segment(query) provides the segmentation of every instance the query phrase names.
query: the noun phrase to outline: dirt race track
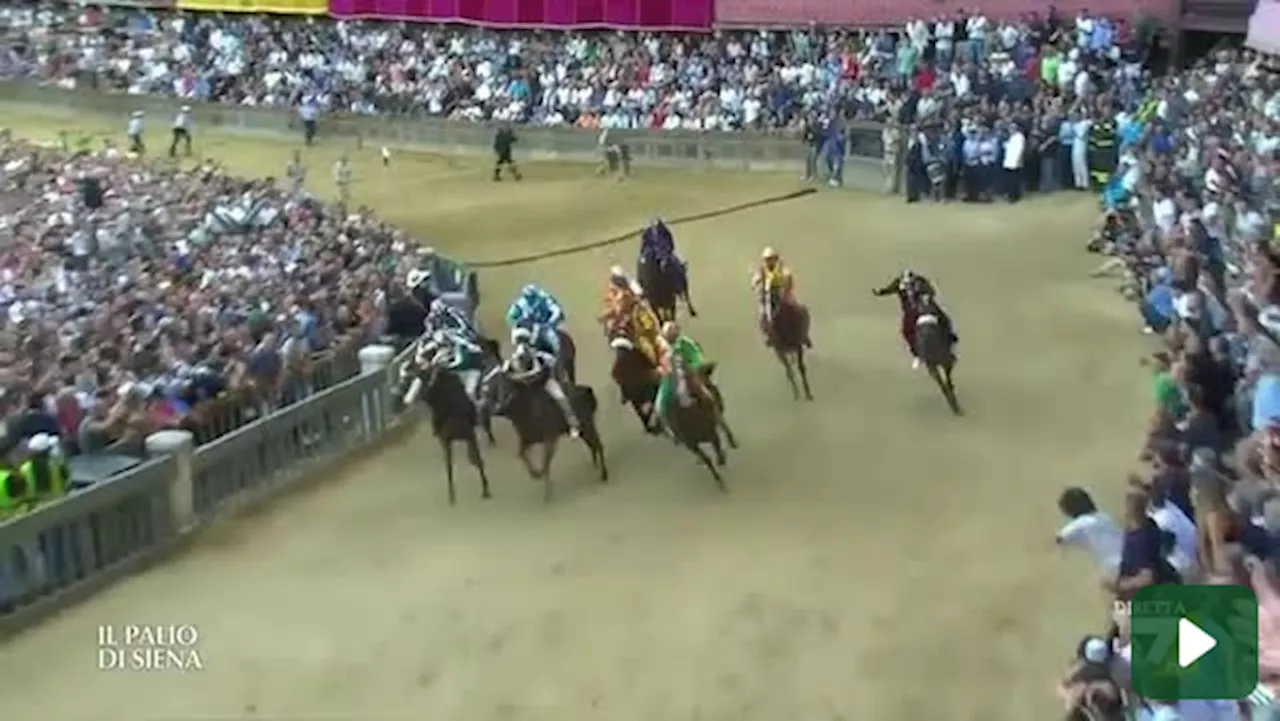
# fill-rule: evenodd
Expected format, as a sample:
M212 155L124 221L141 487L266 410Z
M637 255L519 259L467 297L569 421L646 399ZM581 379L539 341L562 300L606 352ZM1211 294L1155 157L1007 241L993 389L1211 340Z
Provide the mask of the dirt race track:
M1083 558L1059 559L1052 542L1057 489L1075 481L1115 494L1134 456L1145 406L1136 317L1110 289L1083 277L1093 261L1080 247L1096 211L1092 199L1070 195L1008 207L920 206L853 192L826 193L676 227L679 250L688 259L701 316L686 326L716 360L742 449L729 459L729 496L719 496L705 472L666 442L645 436L612 391L594 318L609 264L633 265L636 243L483 273L484 320L491 329L521 282L542 282L566 304L582 355L580 376L599 390L613 483L599 487L580 447L565 447L557 460L558 497L550 508L518 465L505 430L488 456L496 499L482 503L469 469L461 470L458 507L447 507L437 450L427 431L263 514L225 525L194 551L70 609L0 649L7 711L22 719L397 719L575 721L875 721L959 719L1023 721L1057 713L1050 688L1081 632L1101 625L1104 600ZM452 255L489 260L598 239L633 229L653 213L673 217L793 190L793 177L643 171L623 185L595 179L584 166L532 165L523 183L489 183L482 162L399 154L386 171L370 149L356 155L358 197ZM957 383L968 416L955 420L923 373L913 373L896 337L897 303L870 297L869 289L907 265L934 277L962 335ZM813 403L793 402L783 376L754 331L747 270L766 244L779 248L814 316ZM96 672L95 627L126 623L196 624L207 670L189 675ZM249 174L281 174L293 142L197 135L202 150ZM33 136L86 123L25 114L5 121ZM338 144L310 152L312 183L326 193Z

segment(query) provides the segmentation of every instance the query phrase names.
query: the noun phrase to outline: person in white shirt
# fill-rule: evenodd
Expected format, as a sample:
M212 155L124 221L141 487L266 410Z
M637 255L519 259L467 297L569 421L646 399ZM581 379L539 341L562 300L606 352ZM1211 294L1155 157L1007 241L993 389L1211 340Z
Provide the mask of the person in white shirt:
M1002 172L1005 195L1012 204L1021 200L1023 181L1023 165L1025 154L1025 136L1019 127L1014 124L1004 145L1002 163Z
M144 128L143 125L144 115L143 111L135 111L131 113L128 123L126 132L130 143L130 148L129 152L140 155L145 153L145 144L142 137Z
M179 146L184 145L184 154L188 157L192 155L192 140L191 133L192 119L190 106L183 105L175 117L172 128L172 139L169 153L169 157L176 157Z
M1147 515L1164 531L1174 536L1174 547L1168 557L1169 563L1179 572L1185 583L1194 583L1199 574L1197 562L1197 530L1194 523L1181 508L1168 500L1165 487L1156 485L1149 488L1150 501Z
M1093 500L1086 491L1077 487L1071 487L1064 490L1059 499L1058 506L1061 512L1070 519L1058 532L1056 539L1058 545L1083 548L1092 554L1103 577L1113 578L1118 571L1122 553L1123 532L1111 517L1097 510Z

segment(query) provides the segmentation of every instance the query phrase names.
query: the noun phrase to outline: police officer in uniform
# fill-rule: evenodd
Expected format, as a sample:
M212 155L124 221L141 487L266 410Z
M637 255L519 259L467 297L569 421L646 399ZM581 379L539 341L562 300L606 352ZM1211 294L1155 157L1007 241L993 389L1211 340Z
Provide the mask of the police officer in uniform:
M513 147L519 141L509 123L505 123L500 126L495 135L493 145L496 158L493 173L493 181L501 181L501 170L505 166L516 180L522 180L521 173L512 156Z
M1087 162L1091 187L1096 191L1101 190L1108 182L1118 163L1117 144L1117 127L1114 115L1105 107L1099 107L1101 112L1090 128L1087 138Z
M176 157L180 143L184 146L184 155L189 157L192 153L192 147L191 128L192 122L190 106L184 105L180 109L174 120L172 131L172 139L169 153L169 157Z

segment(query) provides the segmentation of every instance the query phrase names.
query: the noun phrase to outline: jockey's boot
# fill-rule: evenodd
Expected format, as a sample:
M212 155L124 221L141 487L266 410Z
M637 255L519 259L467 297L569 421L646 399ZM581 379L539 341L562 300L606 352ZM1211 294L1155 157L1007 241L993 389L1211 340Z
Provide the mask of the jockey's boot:
M548 392L559 405L569 427L570 436L577 439L580 435L580 425L571 403L565 393L563 388L556 378L551 377L546 380L545 387Z

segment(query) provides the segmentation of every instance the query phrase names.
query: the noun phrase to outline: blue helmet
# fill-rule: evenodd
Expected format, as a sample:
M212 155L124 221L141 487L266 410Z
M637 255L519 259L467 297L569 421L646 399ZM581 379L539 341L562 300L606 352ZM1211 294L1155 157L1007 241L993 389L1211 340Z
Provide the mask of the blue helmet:
M536 285L531 283L524 286L521 291L521 296L530 300L534 299L542 294L541 289Z

